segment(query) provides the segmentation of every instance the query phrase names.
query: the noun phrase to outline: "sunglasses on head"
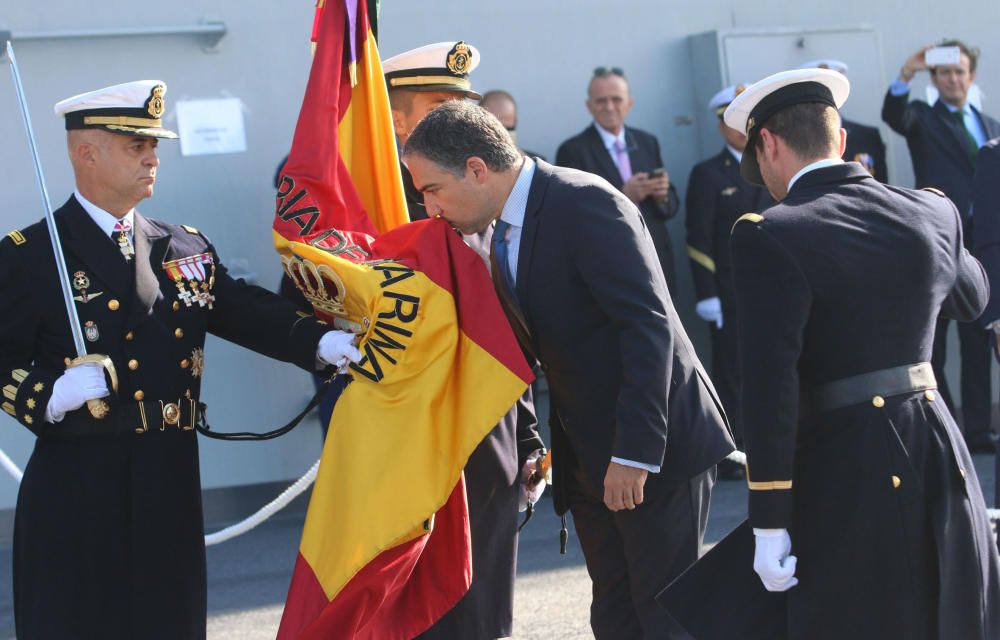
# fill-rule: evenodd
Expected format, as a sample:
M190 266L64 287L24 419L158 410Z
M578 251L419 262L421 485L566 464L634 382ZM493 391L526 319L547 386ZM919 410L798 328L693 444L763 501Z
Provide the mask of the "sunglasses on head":
M617 67L610 67L598 66L593 71L593 77L601 77L609 75L615 75L621 77L625 76L624 72L621 68Z

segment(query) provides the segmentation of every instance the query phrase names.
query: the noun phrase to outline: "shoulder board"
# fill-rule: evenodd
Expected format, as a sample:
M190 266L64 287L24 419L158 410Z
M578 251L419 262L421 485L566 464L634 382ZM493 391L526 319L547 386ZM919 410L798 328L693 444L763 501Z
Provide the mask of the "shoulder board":
M19 230L15 230L8 233L7 236L13 241L15 245L20 245L25 244L27 240L23 234Z
M762 222L765 218L761 215L756 213L746 213L736 220L732 228L735 229L735 226L741 222L745 221L754 223L758 223Z
M191 234L198 235L199 233L197 229L191 226L187 225L180 225L181 227Z
M930 187L925 187L920 190L932 193L943 198L947 195L942 191L938 189Z

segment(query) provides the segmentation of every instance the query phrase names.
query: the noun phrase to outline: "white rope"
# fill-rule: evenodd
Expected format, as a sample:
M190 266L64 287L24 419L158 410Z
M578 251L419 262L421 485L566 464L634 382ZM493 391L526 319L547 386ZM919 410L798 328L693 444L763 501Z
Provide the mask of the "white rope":
M223 542L249 531L259 525L284 507L309 487L314 481L317 475L320 460L317 460L309 470L299 479L285 490L271 502L246 519L219 531L205 536L205 545L209 546Z
M21 470L7 455L1 448L0 451L0 464L15 480L17 484L20 484L23 474Z

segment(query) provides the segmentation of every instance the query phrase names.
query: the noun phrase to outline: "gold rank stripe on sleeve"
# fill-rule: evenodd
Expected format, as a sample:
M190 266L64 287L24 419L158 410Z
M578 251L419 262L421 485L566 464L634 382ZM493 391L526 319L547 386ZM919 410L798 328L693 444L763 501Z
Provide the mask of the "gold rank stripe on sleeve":
M703 252L689 245L687 247L687 252L690 259L712 273L716 273L716 266L714 260L709 256Z
M756 482L748 480L748 486L750 490L755 491L791 490L793 484L791 480L783 481L776 481Z
M762 215L755 213L746 213L736 220L732 228L735 229L736 225L744 221L755 223L759 223L765 219Z
M22 233L17 230L15 230L8 233L7 236L13 241L15 245L21 245L26 243L26 239Z

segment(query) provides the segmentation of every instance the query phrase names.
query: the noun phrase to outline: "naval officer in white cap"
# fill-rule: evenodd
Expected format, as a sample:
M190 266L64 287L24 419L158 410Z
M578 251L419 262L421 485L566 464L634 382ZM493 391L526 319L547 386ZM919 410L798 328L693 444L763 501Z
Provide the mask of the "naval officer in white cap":
M481 58L478 49L463 41L449 41L430 44L404 52L389 58L382 63L383 71L387 85L394 128L400 148L404 145L410 134L420 120L433 109L450 100L481 99L481 95L473 90L469 76L478 66ZM406 166L401 163L401 167L408 210L411 221L428 218L423 201L423 196L414 188L412 178Z
M54 214L88 353L108 356L116 373L109 383L100 364L66 367L75 350L45 221L9 233L0 243L0 375L4 380L3 410L38 436L18 493L13 548L13 595L17 637L25 640L198 639L206 636L206 576L196 424L203 416L200 387L206 364L204 347L207 332L313 372L321 364L360 358L349 333L331 332L312 317L300 318L290 303L268 291L231 278L209 239L192 227L165 223L140 215L135 206L153 194L159 167L157 141L178 137L162 126L167 85L155 79L111 86L61 101L54 110L64 120L77 189ZM107 416L95 419L83 404L101 397L108 406Z
M976 319L987 301L988 289L981 265L963 248L960 218L954 206L941 192L911 190L879 184L859 163L841 160L846 140L838 112L850 92L846 76L823 68L781 72L750 86L727 107L724 122L749 137L740 165L744 178L766 186L779 202L761 214L748 213L733 226L732 242L743 390L742 414L749 490L749 520L757 541L753 566L767 590L786 593L783 611L789 639L900 638L1000 638L1000 564L974 465L947 406L941 402L930 360L937 313L965 321Z

